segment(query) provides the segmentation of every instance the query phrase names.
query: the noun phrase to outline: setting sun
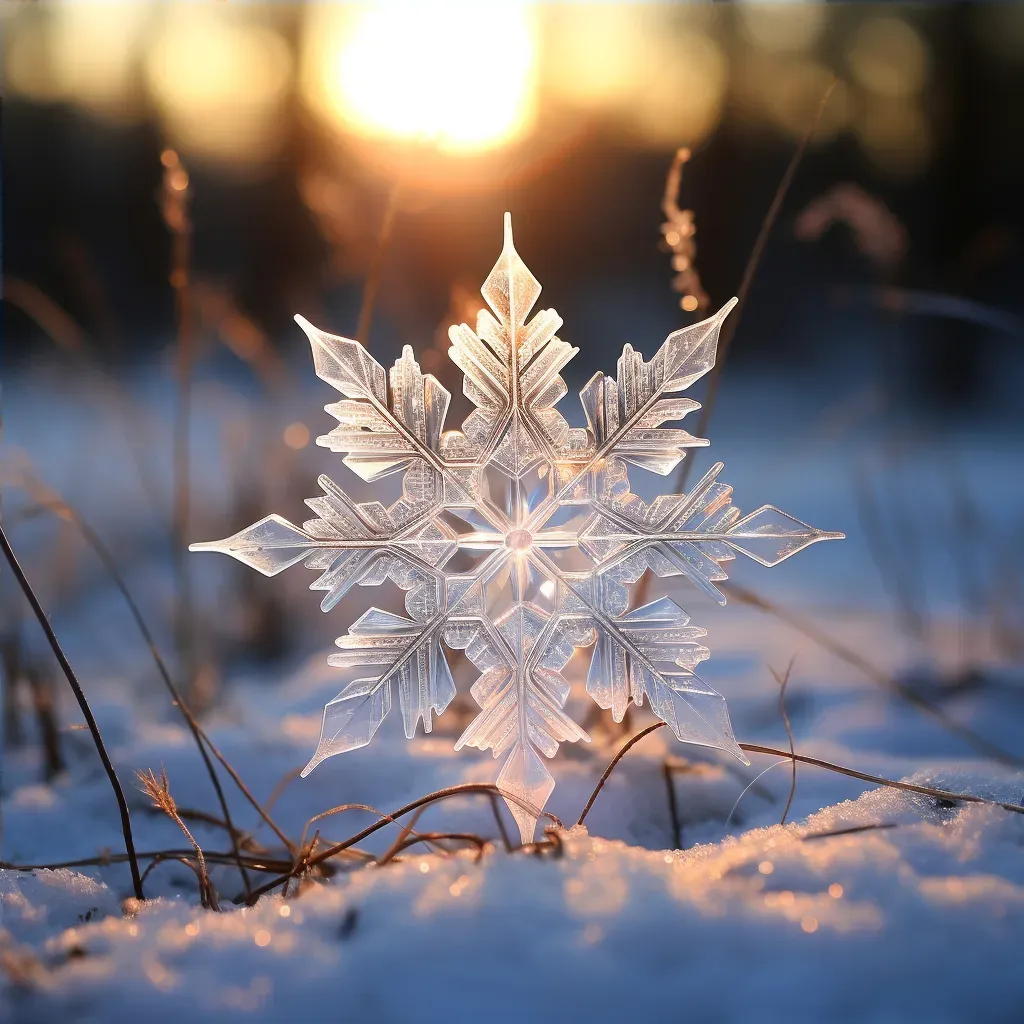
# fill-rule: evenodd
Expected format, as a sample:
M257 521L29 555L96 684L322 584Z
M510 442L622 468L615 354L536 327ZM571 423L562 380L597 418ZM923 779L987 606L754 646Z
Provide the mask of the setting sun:
M328 23L331 13L314 11L307 35L307 85L312 87L318 107L328 116L360 134L427 142L449 151L476 151L491 148L519 137L530 128L535 114L535 42L531 19L522 4L501 3L473 6L461 3L424 8L392 2Z

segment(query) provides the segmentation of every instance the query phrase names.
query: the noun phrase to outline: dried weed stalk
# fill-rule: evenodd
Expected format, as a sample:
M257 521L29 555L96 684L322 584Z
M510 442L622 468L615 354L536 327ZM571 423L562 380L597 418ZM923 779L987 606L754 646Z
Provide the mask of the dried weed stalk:
M166 772L162 766L159 779L152 770L136 772L142 790L151 800L154 806L164 813L176 823L193 847L197 858L202 905L206 908L219 912L220 908L216 892L210 880L206 862L202 849L189 830L179 812L170 791Z
M667 175L662 207L666 220L660 227L665 246L671 253L671 265L675 274L671 287L682 296L679 301L680 308L687 312L701 312L707 308L710 299L701 284L700 277L695 265L697 247L695 239L696 231L694 211L679 207L679 198L684 165L691 159L691 151L687 148L679 148L676 153Z
M64 673L80 707L118 804L123 836L131 872L135 897L141 901L145 898L132 833L129 809L117 775L110 760L97 723L83 689L54 632L38 598L22 568L3 528L0 523L0 546L9 565L47 638L48 642Z
M190 177L174 149L167 149L160 155L164 171L159 199L162 216L171 237L172 249L169 281L174 294L177 325L176 369L178 382L177 403L174 420L173 477L173 557L178 600L176 628L178 655L187 681L186 690L190 691L195 671L191 585L187 557L187 549L191 503L189 442L191 425L192 372L194 353L190 276L191 224L188 212Z

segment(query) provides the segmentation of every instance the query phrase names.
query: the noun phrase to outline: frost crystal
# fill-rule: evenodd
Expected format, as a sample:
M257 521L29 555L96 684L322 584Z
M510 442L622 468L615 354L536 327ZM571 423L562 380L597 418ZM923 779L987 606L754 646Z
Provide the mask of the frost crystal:
M735 298L708 320L672 333L649 363L627 343L613 379L597 373L580 393L588 427L572 429L555 407L567 390L559 372L579 350L555 337L562 320L552 308L528 317L542 289L514 249L510 218L506 215L503 251L481 290L490 310L480 311L475 331L465 324L450 328L450 358L464 371L464 392L475 407L459 430L443 430L451 394L432 376L423 374L409 346L388 373L358 342L325 333L296 316L311 342L316 372L345 397L326 408L340 424L316 442L344 455L344 463L366 482L401 472L403 495L391 505L355 502L326 475L318 479L324 495L306 501L317 517L298 527L274 514L225 540L191 546L226 553L270 576L299 561L322 573L311 588L327 592L321 607L327 612L356 584L374 587L390 579L405 592L406 616L370 607L339 640L330 665L360 671L325 708L320 743L303 776L327 757L368 744L397 697L408 738L445 710L457 692L444 648L463 651L480 673L470 692L481 710L455 745L489 749L506 760L496 780L527 843L555 784L541 757L553 757L560 743L590 739L564 710L571 687L562 672L577 648L593 647L585 687L590 696L619 722L630 703L648 704L682 741L723 748L742 760L723 698L693 672L710 653L686 613L668 597L631 610L629 589L647 569L661 577L682 575L722 605L723 564L740 552L770 567L816 541L834 538L768 505L742 517L716 464L688 494L660 496L649 505L629 489L628 464L666 476L692 448L709 442L663 424L685 418L699 403L677 396L713 366L721 323L736 303Z

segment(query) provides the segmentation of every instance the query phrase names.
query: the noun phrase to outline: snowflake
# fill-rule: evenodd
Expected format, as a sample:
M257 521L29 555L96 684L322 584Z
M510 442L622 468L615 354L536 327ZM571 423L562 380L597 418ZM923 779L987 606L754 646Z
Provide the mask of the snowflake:
M316 373L345 397L326 408L340 423L316 443L345 455L344 463L366 482L401 472L402 494L393 504L356 503L326 475L319 478L323 495L306 501L317 517L298 527L274 514L227 539L191 547L227 553L269 576L299 561L322 573L311 588L326 592L321 609L329 611L354 585L375 586L390 580L405 592L406 616L372 607L355 622L328 661L341 669L363 669L325 708L320 741L303 777L325 758L369 744L397 694L407 738L445 710L457 692L445 649L461 650L480 673L470 692L481 710L457 742L507 756L496 782L528 843L555 784L540 755L552 758L560 743L590 739L565 711L571 685L562 673L576 649L592 646L586 692L619 722L631 702L648 705L684 741L721 748L746 761L732 733L725 701L693 671L711 653L699 642L705 633L667 596L631 610L629 589L647 569L660 577L683 576L722 605L723 564L740 552L770 567L814 542L843 536L817 530L769 505L742 517L716 464L688 494L664 495L647 504L630 490L627 463L666 476L692 448L709 442L663 424L680 420L700 405L679 395L713 366L721 323L736 303L735 298L709 319L671 334L649 363L627 343L613 379L597 373L580 393L588 427L572 429L555 407L567 390L559 372L579 351L555 336L563 321L551 308L527 319L542 289L513 247L510 217L506 213L504 247L481 292L491 310L480 311L475 331L465 324L450 328L450 357L464 373L464 393L475 407L458 432L443 430L451 394L432 376L423 374L408 345L389 373L357 342L325 333L297 316L311 343Z

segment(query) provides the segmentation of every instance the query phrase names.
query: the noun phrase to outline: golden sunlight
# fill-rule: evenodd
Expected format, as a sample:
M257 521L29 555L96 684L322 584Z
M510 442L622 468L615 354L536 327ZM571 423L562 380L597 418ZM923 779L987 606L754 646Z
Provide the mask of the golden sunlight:
M146 5L121 2L96 6L64 1L46 5L45 11L27 10L21 12L22 23L12 35L6 58L6 78L12 91L39 102L72 101L109 120L132 121L140 115L137 91L132 88L136 50L150 22L150 10ZM5 14L15 8L11 5L5 8Z
M484 4L452 3L426 6L390 2L353 12L314 6L307 15L304 51L304 85L312 103L330 120L361 135L427 142L449 151L479 151L495 147L524 135L532 126L536 114L535 27L525 4L497 2Z
M272 159L281 143L280 117L291 71L291 56L286 43L276 31L234 11L212 6L177 4L163 10L164 23L146 54L144 68L149 90L160 110L168 139L183 149L237 169L249 170Z

